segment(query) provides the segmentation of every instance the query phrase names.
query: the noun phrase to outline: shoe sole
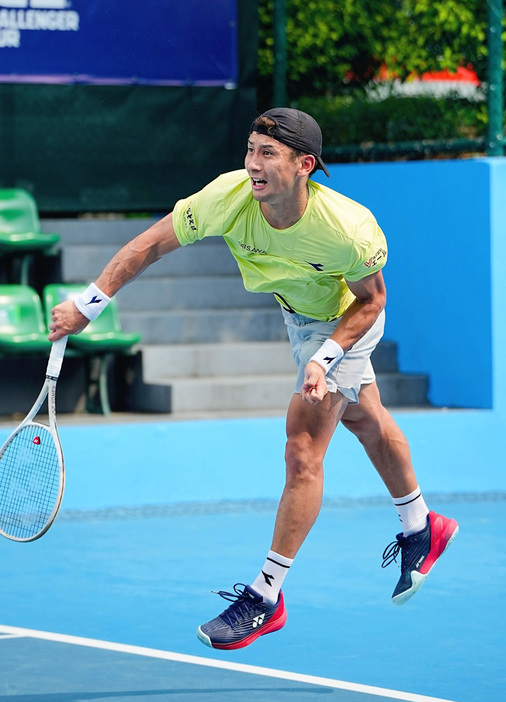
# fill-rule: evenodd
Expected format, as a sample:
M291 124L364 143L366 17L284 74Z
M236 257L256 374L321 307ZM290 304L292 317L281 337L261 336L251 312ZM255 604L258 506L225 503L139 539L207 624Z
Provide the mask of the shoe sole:
M413 597L423 584L439 558L448 548L452 543L459 531L459 526L455 523L456 527L446 543L444 548L436 557L432 562L426 572L422 573L414 570L411 574L412 587L409 589L392 598L393 604L400 606L407 602ZM427 564L423 563L422 569Z
M234 650L248 646L261 636L280 630L285 625L287 617L286 609L283 606L283 611L277 618L273 617L261 627L256 630L246 637L238 641L227 644L220 644L212 641L208 635L204 633L199 625L197 632L197 637L202 643L212 648L220 650Z

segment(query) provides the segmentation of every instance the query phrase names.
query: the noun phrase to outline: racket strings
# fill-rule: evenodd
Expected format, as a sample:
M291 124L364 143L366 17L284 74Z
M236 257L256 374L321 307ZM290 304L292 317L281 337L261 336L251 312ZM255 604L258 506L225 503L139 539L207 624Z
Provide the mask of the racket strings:
M27 539L36 535L44 528L51 516L60 493L60 466L58 453L51 432L41 425L29 424L21 429L12 439L6 447L0 459L0 529L11 537L19 539Z

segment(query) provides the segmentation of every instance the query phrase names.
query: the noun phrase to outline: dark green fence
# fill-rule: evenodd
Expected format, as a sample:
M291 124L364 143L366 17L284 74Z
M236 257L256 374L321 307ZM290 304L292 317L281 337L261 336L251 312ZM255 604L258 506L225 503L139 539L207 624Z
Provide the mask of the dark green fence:
M239 5L239 80L237 88L123 86L0 84L0 187L23 187L33 194L42 213L59 214L87 212L168 212L177 199L193 191L223 171L242 167L245 139L256 108L257 4L254 0L240 0Z
M179 198L193 191L223 170L240 167L243 151L243 142L254 106L254 93L242 108L238 103L238 91L219 88L175 88L136 86L96 86L0 85L1 122L0 139L0 183L2 187L23 187L32 192L41 210L46 212L121 211L166 211Z

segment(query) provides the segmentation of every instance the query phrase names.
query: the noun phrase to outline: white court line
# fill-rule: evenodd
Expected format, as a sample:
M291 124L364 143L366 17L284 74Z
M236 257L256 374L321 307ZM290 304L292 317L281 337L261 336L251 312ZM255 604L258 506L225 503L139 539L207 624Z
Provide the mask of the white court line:
M189 664L209 667L309 684L350 691L408 702L456 702L450 700L403 692L315 676L213 659L155 649L68 635L0 625L0 638L13 638L26 637L67 644L87 647Z

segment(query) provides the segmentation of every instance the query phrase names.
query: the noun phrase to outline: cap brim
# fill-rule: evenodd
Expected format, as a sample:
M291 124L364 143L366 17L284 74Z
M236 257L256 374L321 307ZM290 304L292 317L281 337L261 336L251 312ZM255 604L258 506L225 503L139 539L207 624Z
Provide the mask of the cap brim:
M324 172L327 177L330 177L329 171L321 158L317 156L315 157L319 167Z

